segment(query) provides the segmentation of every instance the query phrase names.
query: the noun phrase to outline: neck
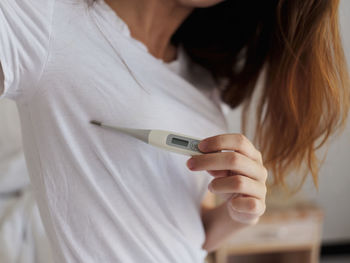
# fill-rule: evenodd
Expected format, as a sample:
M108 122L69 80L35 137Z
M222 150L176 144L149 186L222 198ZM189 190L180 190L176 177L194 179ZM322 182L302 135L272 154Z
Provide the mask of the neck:
M161 59L166 62L173 61L176 57L176 49L170 42L171 37L181 24L191 12L192 8L181 6L174 0L104 0L128 26L132 37L140 41L146 45L150 53L154 56Z

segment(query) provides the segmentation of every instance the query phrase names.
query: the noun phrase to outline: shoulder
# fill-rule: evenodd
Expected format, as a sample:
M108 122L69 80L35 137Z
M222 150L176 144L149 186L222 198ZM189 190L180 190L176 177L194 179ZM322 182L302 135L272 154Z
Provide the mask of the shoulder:
M1 87L8 97L15 99L23 96L26 91L28 86L34 86L38 76L39 76L48 51L49 38L50 34L55 0L0 0L0 62L2 66L2 70L3 78Z
M56 0L0 0L0 32L2 37L6 37L9 39L14 35L20 35L25 37L26 35L31 34L35 35L36 34L41 36L43 32L49 31L53 14L54 6ZM21 37L17 40L21 42ZM11 43L12 45L15 43Z
M35 17L40 17L47 16L48 13L50 13L50 8L52 8L55 2L55 0L1 0L0 3L0 9L2 13L3 17L10 13L16 17L22 17L27 16L27 20L28 19Z

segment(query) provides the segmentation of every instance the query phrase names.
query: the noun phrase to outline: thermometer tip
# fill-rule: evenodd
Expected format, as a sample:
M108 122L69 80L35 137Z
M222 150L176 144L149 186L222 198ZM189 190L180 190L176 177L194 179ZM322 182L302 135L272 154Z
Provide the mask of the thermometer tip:
M101 122L93 120L91 120L90 123L98 126L101 126L103 124Z

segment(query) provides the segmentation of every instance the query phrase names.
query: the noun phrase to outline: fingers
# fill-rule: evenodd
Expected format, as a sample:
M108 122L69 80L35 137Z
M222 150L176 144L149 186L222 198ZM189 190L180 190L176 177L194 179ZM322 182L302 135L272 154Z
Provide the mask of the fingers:
M222 150L233 150L242 154L262 164L263 163L261 154L254 146L244 135L240 134L236 134L230 133L232 134L223 134L210 137L204 139L199 143L198 148L203 152L214 152Z
M232 219L238 222L240 222L244 224L248 224L252 225L256 224L259 220L260 216L264 213L264 203L260 202L260 204L254 200L254 198L249 199L252 201L248 201L248 197L238 197L236 198L231 198L231 200L226 203L227 209L229 214ZM262 206L262 211L254 210L250 210L246 208L250 206L253 207L257 207ZM239 207L243 208L239 211L238 212L238 207ZM255 201L256 203L254 206Z
M214 171L216 170L209 170L211 171L206 171L210 174L215 177L223 177L231 175L231 171L225 170L220 170Z
M228 200L229 206L230 208L239 213L252 214L250 215L261 216L265 211L266 207L265 203L261 200L251 197L235 197L237 198L232 198L229 202Z
M267 177L267 172L266 168L262 165L243 155L237 152L219 152L215 153L210 153L201 155L197 155L193 156L187 161L187 165L191 171L208 170L230 170L236 174L246 175L251 178L256 180L265 182Z
M215 194L233 193L246 195L252 197L263 200L265 197L267 189L264 183L254 180L245 176L239 175L234 175L232 176L222 177L216 178L212 180L208 187L211 192Z

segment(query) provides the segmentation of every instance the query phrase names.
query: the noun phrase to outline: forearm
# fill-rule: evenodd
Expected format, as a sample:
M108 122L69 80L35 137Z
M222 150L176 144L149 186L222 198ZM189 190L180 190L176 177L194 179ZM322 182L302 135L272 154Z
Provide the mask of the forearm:
M209 252L216 250L226 240L233 234L241 229L249 226L249 224L243 224L233 220L229 215L226 206L225 202L220 205L214 208L202 208L202 221L205 229L206 235L206 239L203 245L203 249L207 250Z

